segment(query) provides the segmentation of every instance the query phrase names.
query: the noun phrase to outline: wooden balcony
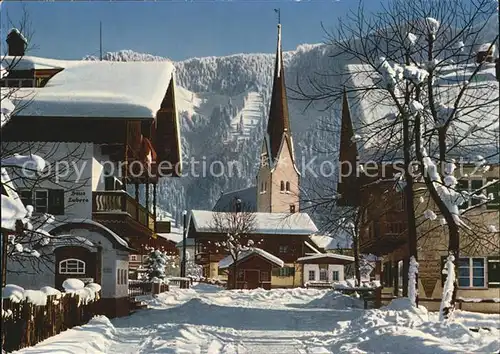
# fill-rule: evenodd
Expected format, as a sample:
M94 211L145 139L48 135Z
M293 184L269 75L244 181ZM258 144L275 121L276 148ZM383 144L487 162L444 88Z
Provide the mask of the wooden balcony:
M125 191L93 191L92 211L94 220L101 223L115 232L120 236L133 242L134 240L144 236L148 237L152 237L155 227L155 220L153 214L149 212L146 208L139 203Z
M379 256L386 255L407 242L407 223L404 221L371 221L367 228L360 234L360 249L361 253L369 254L370 253Z

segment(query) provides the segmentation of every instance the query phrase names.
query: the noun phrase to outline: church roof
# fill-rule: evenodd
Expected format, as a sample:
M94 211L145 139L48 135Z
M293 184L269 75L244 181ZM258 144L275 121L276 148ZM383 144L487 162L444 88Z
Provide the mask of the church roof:
M310 235L319 231L313 221L307 213L276 213L254 212L255 218L253 228L255 234L293 235ZM192 222L196 232L217 233L213 225L216 212L200 210L191 210L190 224Z
M277 158L284 136L287 140L291 133L290 126L288 107L285 80L284 68L282 52L281 37L281 24L278 24L278 37L276 53L275 66L270 108L267 129L267 136L270 156L269 157L272 162Z
M236 190L222 194L218 200L213 208L213 211L223 212L227 212L234 211L234 204L237 198L242 201L242 205L245 211L250 211L252 212L257 211L257 186L252 186L247 188Z

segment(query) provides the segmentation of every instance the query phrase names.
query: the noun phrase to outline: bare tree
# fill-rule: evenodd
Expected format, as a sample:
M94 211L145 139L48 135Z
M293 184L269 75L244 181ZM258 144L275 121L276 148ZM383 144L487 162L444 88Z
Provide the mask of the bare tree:
M240 253L254 246L254 240L252 239L252 235L255 230L255 213L248 211L244 208L236 207L240 210L233 212L215 212L213 215L212 225L211 229L220 234L223 239L219 240L215 245L222 248L232 259L231 269L232 277L232 284L229 285L232 289L236 288L236 284L238 269L237 269ZM241 206L241 201L239 203Z
M463 220L468 210L459 211L459 206L470 196L460 191L453 173L455 167L452 159L477 153L483 149L488 156L478 158L480 164L485 164L488 158L497 157L498 122L498 84L495 80L493 58L494 44L499 38L483 38L487 20L494 16L497 10L497 1L477 0L465 3L458 0L439 2L393 0L379 13L368 16L361 6L345 20L341 20L336 34L329 33L329 41L334 50L337 67L334 73L319 73L304 83L298 83L299 98L311 101L323 101L328 108L339 101L345 90L351 99L361 102L361 110L372 118L358 122L357 130L364 140L363 147L370 157L380 161L381 155L387 160L391 154L404 160L404 191L408 214L409 254L417 260L417 222L415 192L416 183L423 184L429 196L447 227L449 238L448 250L455 263L459 260L460 235L470 229ZM454 280L452 295L443 294L445 316L453 310L458 282ZM418 169L409 168L415 159L419 164ZM344 60L355 64L350 66L339 65Z

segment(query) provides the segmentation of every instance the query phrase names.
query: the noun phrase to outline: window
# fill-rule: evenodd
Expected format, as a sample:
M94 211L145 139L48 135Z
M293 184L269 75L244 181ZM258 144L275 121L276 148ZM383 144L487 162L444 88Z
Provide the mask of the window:
M295 272L295 268L293 267L283 267L281 268L273 268L273 274L274 276L285 277L294 276Z
M287 181L286 184L286 192L289 192L290 190L290 182Z
M470 188L471 192L475 191L483 187L483 180L481 179L475 179L470 181ZM483 200L476 198L475 198L472 196L470 201L472 206L479 204ZM482 194L482 191L478 192L474 193L476 194Z
M283 192L285 191L285 185L284 181L281 181L280 184L280 191Z
M260 280L263 282L267 282L271 280L269 274L269 272L262 272L264 271L260 272Z
M500 183L498 182L491 185L490 185L486 188L486 192L489 199L491 196L492 200L487 204L487 209L499 209L500 207ZM487 182L491 182L495 179L491 177L487 178Z
M466 202L459 206L462 210L463 209L482 203L484 201L480 198L474 197L474 195L484 195L485 190L478 191L476 190L483 188L484 184L482 179L473 179L469 180L460 180L457 185L456 190L460 192L464 192L464 191L468 192L472 194L468 202ZM495 194L493 190L496 185L492 185L489 189ZM486 193L490 193L487 188Z
M290 213L295 213L295 205L294 204L290 204Z
M33 190L25 189L19 191L19 195L23 204L26 206L28 205L32 205L35 213L48 213L54 215L64 215L64 190L60 189L37 189Z
M288 253L289 248L288 245L280 245L279 248L279 253L282 254Z
M315 276L315 271L313 270L309 270L308 275L308 280L311 281L315 281L316 277Z
M328 281L328 279L327 270L325 269L320 269L319 276L319 280L322 281Z
M500 257L488 257L488 287L491 288L500 288Z
M470 258L460 258L459 262L458 271L458 281L459 287L478 287L483 288L486 286L485 281L485 258Z
M261 188L261 193L265 192L264 191L264 182L261 182L261 186L260 190Z
M459 180L457 185L456 189L458 192L462 192L467 191L467 193L469 189L468 186L468 180ZM468 207L468 203L466 202L459 206L459 208L463 209Z
M267 190L267 180L264 184L264 194Z
M118 269L117 270L117 284L120 285L121 285L121 273L120 271L122 270Z
M138 260L137 255L130 255L129 258L130 258L129 260L133 262Z
M84 275L85 273L85 262L78 259L74 259L70 258L72 259L67 259L59 262L59 273L62 274L67 274Z
M244 279L244 270L239 270L237 276L237 280L239 281L243 281Z
M339 275L339 271L332 271L332 281L339 281L340 279Z

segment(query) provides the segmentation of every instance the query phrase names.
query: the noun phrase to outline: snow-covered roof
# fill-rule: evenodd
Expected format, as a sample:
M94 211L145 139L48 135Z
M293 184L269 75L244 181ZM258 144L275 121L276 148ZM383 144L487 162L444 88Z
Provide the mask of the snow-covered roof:
M315 248L312 244L306 241L304 241L304 244L313 251L315 252L313 253L320 254L321 252Z
M498 141L499 132L498 123L499 106L498 99L498 81L496 80L494 63L485 63L482 68L476 75L474 80L468 84L466 92L461 101L460 117L454 120L450 128L450 135L461 137L468 136L449 152L453 155L465 157L477 154L488 155L497 153L498 148L494 142ZM378 126L387 126L387 119L391 119L397 111L392 99L386 90L366 90L377 86L382 77L370 66L359 64L350 64L345 67L352 87L362 90L349 95L349 100L355 133L362 137L370 137L370 141L362 144L360 151L364 161L367 157L380 158L372 147L386 146L388 140L398 147L398 138L391 130L385 129L387 135L381 133L376 136L371 136ZM470 76L476 68L476 64L458 66L454 65L439 67L440 73L435 82L435 95L440 95L436 99L446 106L452 106L458 94L460 87Z
M164 238L165 239L176 243L180 241L182 241L183 235L183 230L180 228L176 228L172 227L170 233L157 233L158 237Z
M246 211L257 211L257 186L252 186L247 188L232 191L222 194L218 200L213 208L213 211L224 211L228 212L230 211L234 211L233 207L233 203L235 199L240 199L245 208Z
M100 228L110 234L117 243L124 248L128 250L132 250L126 241L113 231L100 223L94 221L89 219L79 218L75 218L73 219L69 219L64 221L64 223L54 223L44 226L44 231L50 232L58 227L60 227L66 224L76 224L81 223L96 226Z
M333 237L326 235L311 235L310 238L311 240L316 246L325 250L332 250L341 248L343 249L350 248L350 240L347 239L347 234L343 233L341 235L337 235Z
M45 58L29 56L4 56L3 63L8 67L15 70L32 70L55 69L63 69L68 66L68 63L76 62L74 61L62 60L49 58Z
M274 234L297 235L309 235L318 231L316 226L307 213L272 213L254 212L255 218L253 228L255 234ZM192 221L196 230L199 232L211 232L215 233L219 231L214 229L214 215L221 212L216 212L200 210L192 210L191 215L190 222Z
M299 262L306 262L308 261L326 258L341 260L352 262L354 261L354 257L350 256L337 254L333 253L325 253L321 254L317 254L308 256L301 257L296 260Z
M195 239L191 238L187 238L186 241L186 247L194 246L195 244ZM182 238L176 245L177 248L182 248L183 244Z
M242 261L250 256L254 255L258 255L266 259L277 266L282 267L284 266L284 261L268 252L263 250L259 248L251 248L251 249L243 251L242 250L238 256L238 262ZM219 269L225 269L229 267L233 264L233 259L231 255L229 255L221 260L219 263Z
M63 68L63 70L51 78L44 88L22 88L16 91L12 98L15 105L23 105L23 109L17 115L26 116L112 118L155 118L175 71L173 64L169 62L129 62L57 60L33 57L23 57L15 66L16 70L32 68L40 69Z

